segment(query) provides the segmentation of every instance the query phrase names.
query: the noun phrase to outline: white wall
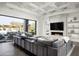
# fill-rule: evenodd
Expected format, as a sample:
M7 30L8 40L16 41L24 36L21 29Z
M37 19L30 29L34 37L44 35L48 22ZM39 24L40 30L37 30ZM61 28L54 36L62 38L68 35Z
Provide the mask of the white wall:
M11 10L5 7L1 7L0 5L0 14L11 16L13 16L23 18L31 20L29 19L34 20L38 21L37 20L37 16L33 15L34 14L29 14L29 13L16 10ZM39 31L38 30L38 32L39 32Z
M4 9L0 9L0 14L2 14L12 16L23 18L35 20L37 20L36 17L36 16L23 12L16 10L10 10L6 8Z
M43 32L44 28L43 30L44 24L44 16L37 17L38 20L37 21L37 35L44 35Z
M62 14L63 15L51 16L51 17L45 16L43 15L43 16L38 17L38 35L43 35L44 36L45 35L45 36L47 35L48 36L48 35L51 35L50 33L52 32L50 31L50 24L51 22L64 22L64 30L63 33L65 37L67 35L67 32L66 32L67 30L66 30L66 15L65 14ZM49 34L47 35L47 34Z
M66 20L67 22L66 18L67 20L70 16L71 17L76 15L79 19L79 12L71 13L67 14L63 14L49 17L44 15L38 16L39 15L36 16L32 14L27 13L16 10L11 10L7 8L1 8L0 6L0 14L9 15L10 16L14 16L22 18L30 19L35 20L37 20L37 35L46 35L46 33L48 33L50 34L50 22L59 22L63 21L65 25L64 27L65 31L64 29L64 35L68 35L67 34L66 26L67 28L66 24L67 26ZM68 15L69 15L69 16L68 17ZM47 32L47 31L48 31L49 32Z
M71 38L74 38L75 41L75 37L76 39L79 39L79 34L76 34L76 33L79 33L79 12L72 13L68 14L67 19L68 22L70 22L72 20L74 23L69 23L67 24L68 26L67 26L67 32L71 32L71 30L74 30L74 33L73 34L70 34ZM73 19L74 17L76 17L76 20ZM78 22L75 23L75 21L78 21ZM74 25L74 29L73 29L73 25ZM68 27L71 27L71 28L68 28ZM68 33L67 35L69 35ZM75 34L74 34L75 33Z
M64 29L63 34L66 35L66 16L67 15L64 14L60 15L48 17L48 20L47 17L44 25L45 25L45 29L44 27L45 31L46 32L44 32L46 36L46 34L47 30L50 36L51 35L50 32L51 34L50 27L50 23L59 22L64 22Z
M75 17L76 16L78 20L79 18L79 12L78 11L76 12L70 13L57 15L49 17L45 16L44 16L41 18L39 18L40 22L39 20L40 23L39 24L40 34L39 35L43 34L41 35L46 35L46 33L49 33L50 36L50 22L64 22L64 32L63 32L65 37L66 36L67 36L68 29L67 26L67 22L69 19L70 18ZM47 32L47 31L48 31L49 32Z

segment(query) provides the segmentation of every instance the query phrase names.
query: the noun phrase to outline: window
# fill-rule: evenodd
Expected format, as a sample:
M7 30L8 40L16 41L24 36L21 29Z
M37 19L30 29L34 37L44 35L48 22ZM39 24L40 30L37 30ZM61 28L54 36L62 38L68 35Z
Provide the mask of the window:
M0 33L15 32L20 31L20 32L24 31L24 20L22 19L9 17L4 16L0 16Z
M28 23L28 32L32 33L34 36L36 33L36 21L33 21L29 20Z

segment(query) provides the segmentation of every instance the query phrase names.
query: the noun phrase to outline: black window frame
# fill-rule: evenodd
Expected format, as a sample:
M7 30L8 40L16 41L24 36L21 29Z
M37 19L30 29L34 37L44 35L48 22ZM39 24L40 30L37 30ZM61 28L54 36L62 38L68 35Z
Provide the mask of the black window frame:
M12 16L1 14L0 15L1 16L13 18L21 19L27 21L31 20L29 21L35 21L35 36L37 33L37 21L35 20L23 18ZM27 29L23 29L28 32L28 28ZM28 24L27 25L28 27Z

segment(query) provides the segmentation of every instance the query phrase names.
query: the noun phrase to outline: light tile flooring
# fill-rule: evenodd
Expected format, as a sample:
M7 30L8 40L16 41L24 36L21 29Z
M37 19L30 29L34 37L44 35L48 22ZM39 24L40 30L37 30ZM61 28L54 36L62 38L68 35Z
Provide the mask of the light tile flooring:
M23 52L25 51L23 51L18 48L14 46L12 42L3 42L5 43L0 43L0 56L29 56L25 53Z
M74 50L72 51L71 56L79 56L79 46L75 46Z
M12 42L3 42L5 43L0 43L0 56L28 56L25 52L18 48L19 47L14 46ZM72 53L71 52L71 56L79 56L79 46L75 46L75 47Z

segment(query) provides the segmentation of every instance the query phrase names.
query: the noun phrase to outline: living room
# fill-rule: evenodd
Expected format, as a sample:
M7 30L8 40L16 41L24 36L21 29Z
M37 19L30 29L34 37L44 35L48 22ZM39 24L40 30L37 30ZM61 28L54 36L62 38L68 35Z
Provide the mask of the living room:
M0 2L0 33L1 34L0 37L1 37L0 42L0 48L1 46L0 53L1 51L0 56L77 56L79 55L78 50L79 46L78 48L79 40L78 41L79 37L79 2ZM11 48L13 49L8 49Z

